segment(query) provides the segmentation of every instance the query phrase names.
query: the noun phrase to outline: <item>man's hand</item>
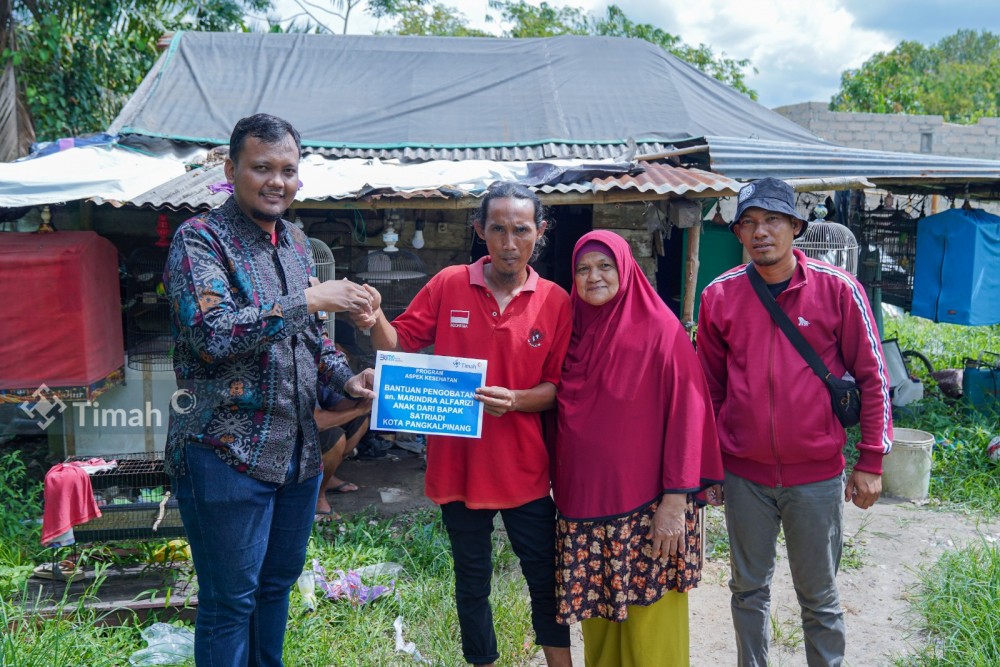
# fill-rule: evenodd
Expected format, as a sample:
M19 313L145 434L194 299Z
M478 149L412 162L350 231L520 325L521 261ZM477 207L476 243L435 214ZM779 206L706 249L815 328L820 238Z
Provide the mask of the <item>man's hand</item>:
M370 311L366 313L351 313L350 317L355 327L362 332L372 328L375 324L379 316L385 316L380 309L382 299L381 295L375 288L367 284L361 285L369 295L370 303Z
M344 391L347 395L355 398L372 399L376 397L373 390L374 382L374 369L368 368L348 380L344 386Z
M845 502L852 501L858 507L862 509L868 509L879 499L882 488L881 475L854 470L848 480L845 489Z
M492 386L476 388L474 399L484 404L484 411L491 416L499 417L510 411L516 410L516 397L514 391L504 387Z
M374 310L380 307L382 299L381 294L372 286L367 283L361 286L369 293L371 299L372 309Z
M664 561L670 556L677 554L683 556L686 551L686 521L685 512L687 501L687 494L664 494L658 507L654 514L651 530L652 544L651 556L655 559L659 558Z
M722 484L715 484L708 488L704 493L707 504L714 506L720 506L724 504L725 499L724 492L724 488Z
M353 315L371 315L373 311L371 294L362 286L345 279L343 280L331 280L313 285L305 290L308 310L312 314L318 311L339 312L347 312Z

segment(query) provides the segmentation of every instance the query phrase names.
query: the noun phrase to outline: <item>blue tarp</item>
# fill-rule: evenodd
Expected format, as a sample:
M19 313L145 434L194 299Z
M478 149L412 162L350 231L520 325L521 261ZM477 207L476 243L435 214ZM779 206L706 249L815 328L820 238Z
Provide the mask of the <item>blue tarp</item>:
M918 224L912 314L939 322L969 325L990 325L1000 323L1000 217L978 210L953 209L923 219Z

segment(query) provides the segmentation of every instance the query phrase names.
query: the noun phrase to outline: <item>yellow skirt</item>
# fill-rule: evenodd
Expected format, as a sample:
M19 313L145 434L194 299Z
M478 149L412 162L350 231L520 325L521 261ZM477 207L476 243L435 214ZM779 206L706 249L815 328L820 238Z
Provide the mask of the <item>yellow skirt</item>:
M649 606L629 605L627 620L618 623L599 618L586 619L581 622L584 644L585 667L689 667L689 643L688 598L686 593L667 591L660 600Z

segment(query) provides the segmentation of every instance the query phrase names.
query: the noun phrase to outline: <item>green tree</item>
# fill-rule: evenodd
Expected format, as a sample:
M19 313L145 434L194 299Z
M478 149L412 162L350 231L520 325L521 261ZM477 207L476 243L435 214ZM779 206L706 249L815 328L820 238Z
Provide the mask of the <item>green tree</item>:
M439 3L427 6L426 2L415 0L396 4L392 13L398 21L394 27L385 31L379 31L379 34L476 37L492 36L488 33L469 27L467 20L463 14L452 8Z
M530 38L549 37L567 34L585 35L591 32L590 20L584 10L574 7L555 7L545 2L536 7L522 0L489 0L489 8L501 11L501 20L511 24L511 28L504 35L508 37L519 38Z
M986 31L961 30L930 46L911 41L903 41L891 51L877 53L857 69L842 72L840 91L831 99L830 110L884 113L904 113L942 115L947 122L974 123L981 117L1000 115L1000 36Z
M650 24L638 24L630 20L617 5L609 5L604 17L591 20L589 33L605 36L626 37L643 39L657 45L709 75L729 85L754 100L758 98L757 93L746 84L746 71L758 72L751 64L750 59L734 59L726 57L724 53L717 56L708 45L700 44L696 47L683 43L680 37Z
M85 3L74 0L13 0L13 17L18 49L5 48L0 56L0 66L12 61L24 91L37 136L42 141L104 130L157 58L156 42L166 32L181 29L227 30L246 29L243 18L247 11L263 11L270 7L270 0L91 0Z

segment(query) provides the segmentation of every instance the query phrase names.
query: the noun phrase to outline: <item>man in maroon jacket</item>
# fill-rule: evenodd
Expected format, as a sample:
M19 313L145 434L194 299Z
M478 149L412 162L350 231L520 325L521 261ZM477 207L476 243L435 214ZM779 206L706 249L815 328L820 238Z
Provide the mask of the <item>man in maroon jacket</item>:
M702 294L697 335L698 351L712 394L725 470L724 500L732 557L731 602L740 667L767 666L770 589L779 530L784 530L790 568L801 611L808 666L841 666L845 650L845 624L835 579L842 551L843 504L848 501L866 510L880 497L882 458L891 449L892 429L888 378L876 325L863 289L848 271L807 257L792 245L808 224L796 211L793 189L781 180L766 178L746 185L739 194L737 214L730 225L779 306L834 375L854 377L861 391L861 439L857 464L845 482L845 431L834 414L828 389L778 327L752 287L744 265L724 273L707 286Z

